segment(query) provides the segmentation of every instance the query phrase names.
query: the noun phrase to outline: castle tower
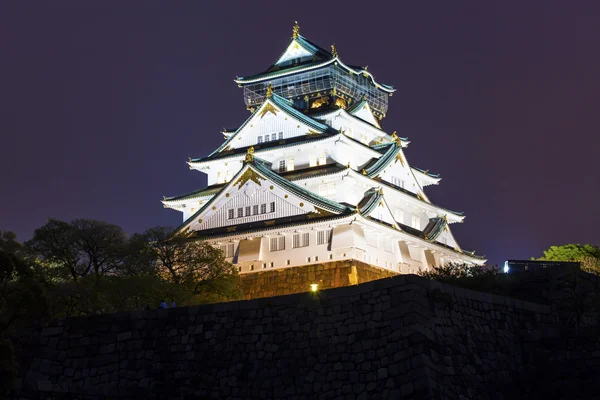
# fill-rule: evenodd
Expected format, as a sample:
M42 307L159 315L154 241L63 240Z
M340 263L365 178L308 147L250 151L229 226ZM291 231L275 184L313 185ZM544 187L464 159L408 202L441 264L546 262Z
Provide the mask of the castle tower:
M177 231L192 238L204 238L222 249L227 259L237 266L241 274L342 261L358 262L392 273L410 273L452 262L482 264L486 261L462 250L452 233L450 225L464 220L462 213L451 211L434 204L425 193L424 187L440 183L440 177L410 165L404 152L409 143L408 139L382 129L380 122L386 115L393 87L378 82L366 68L344 63L333 45L329 52L304 38L295 24L290 44L272 66L262 73L238 78L234 81L243 88L245 103L252 114L238 129L223 131L224 143L206 157L190 159L189 168L208 174L208 186L187 194L163 199L164 206L182 212L184 221Z

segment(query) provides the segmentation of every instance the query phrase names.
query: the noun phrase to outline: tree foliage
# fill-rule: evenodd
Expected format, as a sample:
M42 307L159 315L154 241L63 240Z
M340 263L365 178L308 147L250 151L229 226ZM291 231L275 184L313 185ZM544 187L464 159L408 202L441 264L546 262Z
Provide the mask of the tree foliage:
M543 252L544 256L536 260L561 261L571 261L580 262L582 270L600 275L600 247L589 244L582 245L578 244L565 244L567 245L552 246Z

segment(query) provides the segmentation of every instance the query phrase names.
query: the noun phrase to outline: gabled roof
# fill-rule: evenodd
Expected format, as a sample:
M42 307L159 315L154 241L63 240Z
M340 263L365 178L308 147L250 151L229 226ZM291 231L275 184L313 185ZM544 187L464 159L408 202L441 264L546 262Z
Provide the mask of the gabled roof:
M377 83L371 73L367 71L366 67L353 66L343 63L335 50L333 54L307 39L303 36L299 34L299 28L296 24L291 41L284 52L280 55L274 64L270 66L267 70L261 73L243 77L236 77L235 82L242 86L246 84L264 81L268 79L325 67L332 64L351 74L361 74L366 77L370 78L375 87L385 92L390 93L396 91L392 86L383 84ZM300 58L300 63L287 66L286 61Z
M369 124L374 126L379 129L382 129L378 119L375 116L367 100L364 97L361 101L354 104L346 110L349 114L354 116Z
M257 118L262 118L267 112L273 112L272 108L283 112L290 117L305 124L318 133L323 133L331 129L326 125L300 112L294 108L291 101L273 93L243 124L241 126L228 136L227 140L222 144L208 156L201 159L195 159L191 161L196 161L208 159L226 149L228 146L241 131L253 120Z
M292 40L284 52L280 55L276 61L267 71L272 70L278 70L277 66L286 62L291 59L306 57L311 57L311 61L324 60L328 60L332 58L332 54L319 46L311 42L298 33Z
M253 172L263 179L267 179L299 198L312 204L318 209L322 209L325 213L342 214L351 211L349 207L323 197L299 186L280 176L270 169L271 164L264 160L254 158L246 163L228 184L222 186L218 192L205 204L195 213L186 220L176 230L178 233L183 231L219 198L224 191L245 181L252 180Z

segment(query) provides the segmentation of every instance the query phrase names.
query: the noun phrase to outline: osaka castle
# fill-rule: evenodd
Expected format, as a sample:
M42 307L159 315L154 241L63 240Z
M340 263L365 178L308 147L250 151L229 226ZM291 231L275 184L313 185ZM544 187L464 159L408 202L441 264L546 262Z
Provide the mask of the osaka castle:
M302 36L296 23L289 45L265 72L234 79L242 90L245 103L251 114L238 128L223 130L224 142L207 156L188 160L189 168L207 174L208 186L183 195L163 198L163 206L182 212L184 221L176 232L192 239L203 239L221 248L225 256L243 274L348 260L398 274L415 272L450 263L483 264L485 260L461 248L452 232L451 225L465 220L464 214L436 205L425 192L426 186L439 184L441 177L409 164L405 151L410 140L382 127L382 121L388 112L388 99L395 91L394 87L382 83L365 67L346 64L334 46L328 51Z

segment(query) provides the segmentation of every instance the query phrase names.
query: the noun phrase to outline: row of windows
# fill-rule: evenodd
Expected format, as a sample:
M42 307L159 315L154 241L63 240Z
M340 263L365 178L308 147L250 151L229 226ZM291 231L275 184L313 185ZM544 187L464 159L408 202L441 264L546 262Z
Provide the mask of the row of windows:
M326 153L322 153L318 155L316 154L310 154L309 157L309 166L312 167L316 166L325 165L327 162L327 157Z
M277 133L273 133L269 134L261 135L258 136L258 144L264 143L266 142L278 140L282 140L283 138L283 132L279 132Z
M306 247L310 245L310 232L299 233L293 234L292 239L292 248L297 248ZM328 229L329 230L320 230L316 232L316 244L319 245L329 244L331 242L332 230ZM285 236L279 236L270 238L270 252L285 250Z
M275 201L270 203L266 203L249 206L241 207L236 208L238 209L228 209L228 219L240 218L245 217L262 214L271 213L275 212Z
M421 228L421 219L419 216L415 215L411 215L411 221L410 226L416 229L420 230ZM404 214L403 210L399 209L396 209L395 214L395 219L397 222L404 223Z

